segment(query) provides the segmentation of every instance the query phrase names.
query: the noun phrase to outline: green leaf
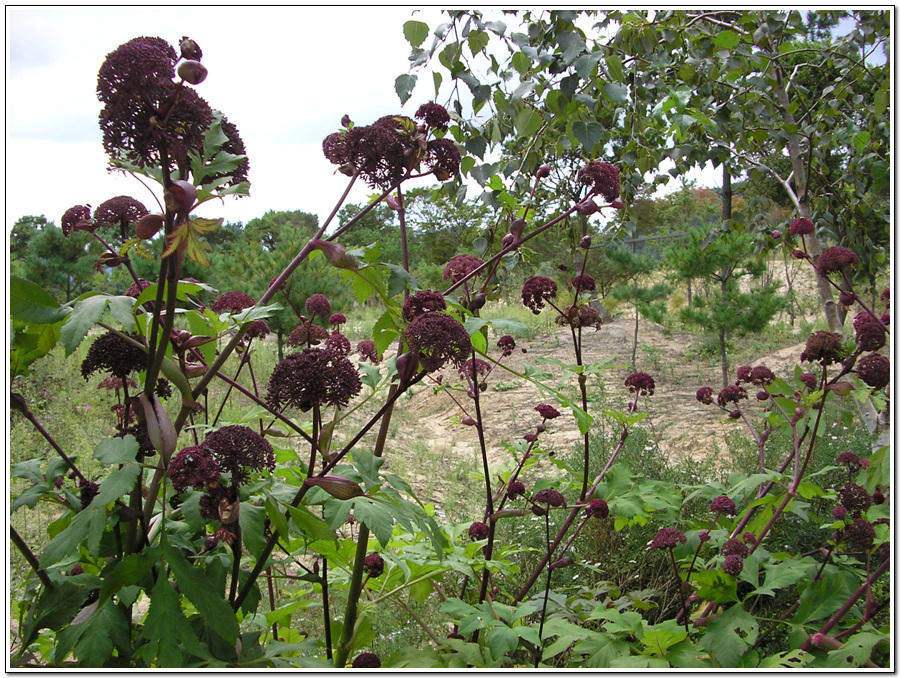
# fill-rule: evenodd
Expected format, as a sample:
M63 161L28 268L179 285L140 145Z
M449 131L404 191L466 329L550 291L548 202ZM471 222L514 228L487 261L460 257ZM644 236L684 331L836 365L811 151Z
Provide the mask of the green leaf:
M292 522L306 537L310 542L319 540L324 541L336 541L335 534L324 521L313 514L304 506L293 507L288 506Z
M104 507L95 497L94 501L85 509L75 515L67 527L49 541L40 557L40 566L45 568L76 552L79 545L87 539L93 544L99 544L100 538L106 526L106 512Z
M395 81L395 90L402 104L405 104L409 99L417 81L417 76L413 74L400 74Z
M157 581L150 596L150 606L144 623L142 636L148 641L142 649L142 657L148 666L154 664L162 668L183 668L180 644L192 654L203 656L208 654L199 641L193 629L185 617L177 595L163 572Z
M523 137L533 135L542 127L543 120L539 112L529 107L525 107L516 117L515 122L515 127L518 135Z
M83 299L76 303L61 329L60 336L65 348L65 353L67 357L73 353L92 327L99 321L107 305L109 296L97 294Z
M239 521L243 541L248 550L254 557L258 558L265 546L266 541L265 530L265 518L267 514L271 517L273 514L281 518L280 523L276 519L272 519L272 528L281 532L283 538L287 537L287 529L281 530L283 522L286 529L286 522L282 513L275 507L275 511L269 511L270 505L274 501L269 494L266 499L266 507L255 506L249 502L241 502L239 514Z
M841 607L852 594L854 587L850 584L846 571L839 570L824 575L822 578L814 580L803 592L800 597L800 604L791 622L797 624L803 624L821 619L832 614L841 608Z
M234 612L226 601L215 588L210 580L200 568L191 565L185 558L181 551L168 543L164 538L161 545L164 555L178 583L180 589L195 606L207 625L228 643L233 644L237 638L239 631L239 625Z
M512 58L511 63L512 67L521 75L524 75L531 67L532 63L530 58L520 51L515 53Z
M355 518L367 526L371 532L375 535L382 547L386 547L390 540L393 528L393 517L391 511L382 503L367 498L361 497L353 500L353 509Z
M624 79L624 75L622 67L622 60L617 54L608 54L605 59L610 75L615 82L622 82Z
M869 660L873 647L880 642L889 640L885 635L864 632L856 634L845 640L842 648L829 652L824 665L829 668L838 668L846 670L851 667L861 667Z
M140 553L128 555L116 564L114 568L106 573L101 582L98 604L102 606L112 596L118 593L123 587L140 584L144 578L148 576L157 560L159 555L157 549L146 549Z
M890 102L890 90L882 88L877 91L874 96L874 112L875 116L880 116L884 114Z
M739 34L733 31L727 29L717 33L715 40L715 48L721 50L730 50L736 47L741 42L741 38Z
M136 456L139 449L139 445L136 439L132 435L128 435L121 438L114 438L101 440L97 445L93 453L94 458L104 464L111 465L132 464L136 463Z
M21 635L23 647L28 647L35 639L38 631L45 628L53 630L60 630L74 618L89 593L87 588L78 586L70 582L64 582L51 589L44 589L38 601L29 610Z
M487 32L476 30L471 30L468 36L468 41L469 47L473 55L475 55L484 50L489 43L490 38Z
M8 280L9 306L10 315L14 318L27 323L42 324L50 324L58 322L66 316L67 312L53 297L31 281L12 275Z
M659 625L646 631L641 641L651 654L660 657L665 657L669 648L681 642L687 638L687 633L684 631L674 631Z
M619 105L625 105L628 100L628 89L626 86L611 82L604 83L604 91L609 98Z
M420 47L429 34L429 27L425 22L411 20L404 23L403 28L403 33L408 42L415 48Z
M519 636L514 630L506 626L496 626L490 632L488 643L492 657L496 660L506 654L514 652L518 645Z
M602 140L604 132L604 126L597 122L591 122L575 121L572 126L572 130L575 137L583 146L586 153L590 153L594 146Z
M130 650L129 623L123 610L111 601L107 601L104 605L99 606L81 625L84 627L76 644L74 650L75 655L81 665L94 668L104 666L112 653L114 642L121 649Z
M706 632L699 640L699 647L708 650L722 667L733 667L738 665L741 658L757 639L759 628L759 623L753 616L749 614L739 605L733 605L708 624Z

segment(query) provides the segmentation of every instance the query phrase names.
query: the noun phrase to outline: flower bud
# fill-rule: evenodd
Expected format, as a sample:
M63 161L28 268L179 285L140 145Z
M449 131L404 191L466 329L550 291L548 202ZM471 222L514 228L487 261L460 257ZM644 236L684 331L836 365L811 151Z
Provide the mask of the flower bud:
M551 171L551 166L545 163L541 165L538 169L535 174L536 178L541 179L545 178L549 176Z
M839 396L847 396L856 388L849 382L837 382L837 383L828 385L825 387L825 391L830 391Z
M569 556L565 556L552 563L549 567L549 569L552 570L565 567L570 565L574 563L573 558Z
M204 543L204 550L208 551L214 548L218 542L218 538L214 535L209 535L211 536L207 537Z
M772 238L777 240L781 238L781 231L776 229L771 232L771 236Z
M807 258L807 254L802 250L798 249L794 249L791 253L792 256L797 259L805 259Z
M503 249L505 249L515 244L516 240L515 235L507 233L509 234L504 235L501 241L501 245Z
M331 496L341 500L345 500L365 495L359 484L347 477L342 475L329 475L322 477L308 477L303 481L305 486L312 487L319 487Z
M576 205L576 209L580 214L587 215L591 215L599 211L599 207L593 199L589 198Z
M469 416L465 416L461 421L462 424L468 426L474 426L478 423L476 421L473 417Z
M617 198L611 202L610 206L617 210L624 208L624 202L619 198Z
M586 235L582 237L579 243L579 247L583 249L589 249L591 246L591 236Z
M181 40L179 45L182 59L200 61L202 57L202 51L195 41L185 36Z
M796 423L805 413L805 409L801 407L797 407L795 411L792 419L792 423Z
M199 85L205 80L208 74L208 69L198 61L186 60L179 65L177 73L180 78L191 85Z
M733 419L739 419L741 416L740 410L736 409L729 413L729 417Z
M857 301L857 297L854 293L845 291L841 291L839 298L839 303L844 306L850 306Z
M166 221L162 214L144 214L138 221L134 228L134 234L142 240L148 240L158 233L161 228L165 225Z
M516 241L519 241L523 235L526 224L525 219L521 218L517 218L512 221L509 226L509 234L513 235Z
M391 195L386 198L386 201L389 208L394 211L401 211L403 208L399 200L395 196Z
M165 192L165 203L167 208L180 214L188 214L193 206L197 196L197 190L191 183L181 180L173 180L171 185Z
M417 352L408 352L399 356L396 360L396 367L398 374L400 385L404 386L408 384L418 371L419 363L419 357Z
M348 114L344 114L341 119L340 123L342 127L346 128L350 128L352 124L352 120L350 118Z
M321 251L332 266L343 269L352 270L358 270L358 266L353 258L346 254L346 249L344 246L334 242L321 240L311 240L309 244L312 249L317 249Z
M482 293L478 293L471 301L469 305L469 310L473 311L481 309L485 305L486 301L486 294Z

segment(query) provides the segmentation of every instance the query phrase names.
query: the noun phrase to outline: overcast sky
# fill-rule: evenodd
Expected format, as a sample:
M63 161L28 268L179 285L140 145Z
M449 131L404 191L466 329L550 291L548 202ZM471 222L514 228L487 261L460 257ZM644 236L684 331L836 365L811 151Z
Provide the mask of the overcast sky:
M422 79L411 100L402 108L394 90L394 78L408 70L409 45L403 37L402 24L414 16L412 7L305 8L301 7L163 7L155 8L7 8L6 161L6 211L7 231L20 216L42 214L58 224L64 211L76 204L98 205L115 195L133 195L155 212L153 197L133 178L108 172L98 121L101 105L96 96L96 75L107 54L134 37L162 37L176 47L182 35L191 36L201 47L209 75L196 91L238 127L250 158L251 197L204 204L199 214L245 222L270 210L303 210L327 217L348 182L321 154L321 139L338 128L345 112L358 124L367 124L384 115L401 112L410 116L435 94L430 79ZM427 8L414 14L433 28L441 21L438 9ZM350 200L361 203L371 191L360 181Z

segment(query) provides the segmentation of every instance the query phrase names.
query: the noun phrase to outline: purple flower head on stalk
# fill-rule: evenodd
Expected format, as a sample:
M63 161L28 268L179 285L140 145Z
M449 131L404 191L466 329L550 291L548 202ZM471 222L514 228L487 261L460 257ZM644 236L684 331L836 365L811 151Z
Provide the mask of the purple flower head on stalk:
M724 494L711 501L709 508L712 513L723 513L729 516L735 516L737 512L736 506L732 500Z
M322 143L323 153L328 161L336 165L345 165L349 164L350 160L349 152L347 148L347 133L342 131L330 134L326 136Z
M754 385L761 386L765 386L771 384L776 378L775 374L767 367L763 365L754 367L750 375L750 380Z
M366 556L364 560L364 568L370 578L376 578L380 577L384 570L385 564L383 559L378 553L373 553Z
M178 57L171 45L159 38L141 37L124 44L108 55L99 72L97 94L104 107L99 117L105 151L113 159L124 157L140 166L158 164L161 159L160 147L165 147L169 157L180 163L186 163L189 152L202 149L204 133L213 121L213 112L207 103L191 88L174 83L175 67Z
M139 201L129 196L117 196L102 203L94 212L94 218L98 227L116 227L116 233L123 241L128 238L129 226L149 213L146 207Z
M840 362L843 358L843 352L841 348L841 335L837 333L822 330L814 333L808 339L804 350L800 356L801 361L806 362L817 362L824 366Z
M336 331L335 330L325 341L325 348L345 356L349 355L352 349L350 341L343 335Z
M246 339L263 339L271 332L270 328L264 320L262 319L251 322L244 336Z
M581 328L592 327L599 331L602 325L602 321L597 311L593 308L587 305L577 306L572 305L568 309L566 315L558 315L555 319L556 324L561 325L569 325L574 328Z
M365 652L358 655L353 661L351 665L352 668L370 669L375 668L381 668L382 664L380 658L375 653Z
M497 346L501 351L502 358L511 355L516 346L514 338L509 335L503 335L497 342Z
M405 116L384 116L371 125L365 126L356 126L344 132L330 135L323 143L323 153L333 164L352 166L366 181L370 186L385 190L403 178L415 163L418 153L417 142L412 138L411 131L414 127L413 121Z
M468 533L469 537L474 541L482 540L488 538L489 534L489 528L484 522L473 522L469 528Z
M819 270L824 274L828 275L834 273L839 273L849 266L854 265L859 261L858 255L850 249L844 247L836 246L825 249L820 256L818 263Z
M319 325L312 323L304 322L294 329L288 337L285 343L289 346L304 346L308 344L316 345L324 341L330 336L327 330Z
M97 495L100 488L99 484L89 481L80 485L80 491L79 495L81 507L82 510L86 509Z
M124 294L129 297L136 298L139 296L142 291L153 284L152 282L145 280L141 279L136 283L132 283L126 290Z
M461 154L456 144L450 139L443 138L428 140L427 145L425 163L433 171L436 178L440 181L445 181L456 175L459 171L461 160Z
M449 122L451 118L447 110L442 106L433 102L429 102L420 106L413 117L423 120L429 127L442 131L446 131Z
M536 503L542 503L554 507L564 507L566 504L564 497L559 491L551 488L546 488L539 491L534 495L533 500Z
M647 396L654 395L655 385L654 379L649 374L638 372L632 374L624 380L624 385L629 387L629 392Z
M454 284L484 264L482 260L472 255L466 254L462 254L451 257L445 267L442 276L444 280L449 280Z
M718 395L717 400L718 404L722 407L726 407L727 403L732 402L736 404L739 400L747 398L747 393L743 386L736 385L731 385L722 389Z
M591 161L588 165L578 171L577 176L578 182L591 187L593 193L601 195L610 203L620 197L620 171L618 167L604 162Z
M379 364L379 357L373 340L361 340L357 345L357 353L365 360L373 364Z
M362 386L358 371L346 357L327 348L307 348L300 352L288 355L276 365L268 383L267 394L268 402L279 410L291 406L305 412L315 405L333 405L339 408L345 407L351 399L361 391Z
M533 433L528 433L523 436L524 440L529 443L533 443L537 441L538 439L537 435Z
M851 472L856 472L861 468L859 456L852 452L848 451L837 455L834 463L847 466Z
M686 543L686 537L681 531L676 528L661 528L651 541L648 547L652 550L669 549L674 549L678 543Z
M696 391L696 399L702 404L708 405L712 404L713 400L712 396L713 392L712 388L707 386L708 387L702 387Z
M201 516L209 520L219 520L223 517L221 510L224 507L230 506L238 501L238 492L236 487L231 487L220 483L208 489L200 499L199 504Z
M540 404L534 408L541 416L544 420L551 420L556 418L560 416L560 412L550 405L546 404Z
M461 377L471 380L474 378L476 372L479 377L485 376L491 372L492 368L488 362L477 358L471 358L458 365L459 372Z
M855 336L857 346L864 351L877 351L885 345L886 341L886 333L880 322L867 312L864 312L857 315L854 320Z
M859 378L869 386L876 390L884 388L890 383L891 376L890 363L889 359L884 355L876 353L869 353L861 358L856 365L856 371Z
M744 562L742 557L737 554L732 554L727 556L724 560L722 568L724 572L735 577L741 574Z
M875 531L872 524L862 518L856 518L853 522L845 526L844 531L844 538L854 550L861 551L868 551L873 547L875 538Z
M749 554L749 548L741 541L737 539L728 539L723 545L720 550L721 554L727 556L736 554L743 558L747 557Z
M875 491L872 495L873 504L877 505L881 505L885 503L886 499L884 494L879 491Z
M204 446L195 446L182 449L172 460L168 468L168 473L176 492L182 493L191 488L203 489L215 485L220 481L221 473L219 466L210 450Z
M74 230L75 230L79 223L88 221L91 217L91 212L90 207L80 205L76 205L68 209L63 215L61 219L61 227L63 234L67 239Z
M535 315L539 314L549 300L555 297L557 292L557 286L555 282L548 278L540 276L534 276L526 281L523 286L521 293L523 304L532 311Z
M130 377L126 377L124 380L119 377L107 377L98 384L98 388L101 388L111 390L120 390L126 385L132 388L136 388L137 386L136 382Z
M809 218L801 217L794 220L789 227L789 233L796 236L799 235L813 234L815 230L815 225Z
M602 519L608 517L610 513L607 502L601 499L592 499L585 508L586 515L590 517L594 517Z
M592 291L596 289L595 279L587 274L582 274L575 277L571 282L573 288L578 292Z
M756 536L754 532L748 532L743 533L741 537L745 544L751 544L751 545L756 543Z
M347 318L342 314L336 312L331 315L329 319L329 324L336 327L339 327L347 322Z
M402 309L403 317L409 322L422 315L429 312L440 311L446 310L446 302L442 294L438 292L427 290L417 292L409 297L404 303Z
M232 483L236 486L247 481L251 471L275 470L275 461L273 448L267 440L248 427L239 425L232 425L223 427L209 434L204 441L204 446L209 448L221 471L231 473Z
M514 481L509 484L507 491L507 498L511 500L525 495L526 490L524 484L520 481Z
M873 502L871 497L863 486L848 482L843 486L837 490L840 505L846 508L852 517L858 517L863 513L869 509Z
M807 372L802 374L798 377L801 382L805 385L808 390L812 391L816 389L817 383L817 379L815 374Z
M94 340L81 366L82 375L86 380L96 371L104 371L123 380L131 371L147 369L147 353L113 332L108 332ZM139 335L132 335L136 339L140 341Z
M751 380L752 367L747 365L738 367L736 374L736 383L749 383Z
M472 349L469 334L458 320L442 313L427 313L412 321L403 332L411 350L418 353L420 366L427 372L433 372L439 369L448 361L458 364L468 358Z
M331 312L331 306L330 302L326 296L322 294L313 294L305 301L305 309L313 318L318 317L323 319L330 316Z
M247 308L255 305L255 302L251 296L243 292L237 291L231 291L222 295L215 301L211 307L214 312L219 313L227 312L232 314L236 314Z

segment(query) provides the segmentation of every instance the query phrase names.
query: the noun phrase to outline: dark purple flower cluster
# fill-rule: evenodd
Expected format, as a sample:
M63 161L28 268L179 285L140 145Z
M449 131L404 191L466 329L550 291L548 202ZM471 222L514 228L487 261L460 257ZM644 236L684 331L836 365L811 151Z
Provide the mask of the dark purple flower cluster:
M736 383L749 383L751 380L752 367L748 365L744 365L737 368L736 373Z
M836 246L825 249L820 256L818 262L818 268L824 274L840 273L847 266L855 265L859 260L858 254L849 249L844 247Z
M585 508L586 515L590 517L596 517L602 519L608 517L610 513L608 505L606 501L601 499L591 499Z
M156 455L156 450L152 444L146 424L142 423L137 423L126 427L115 434L114 437L123 438L127 435L132 435L137 440L139 447L138 453L139 457L144 457Z
M542 503L554 507L564 507L566 504L564 497L559 491L551 488L546 488L536 492L532 500L536 503Z
M373 340L361 340L357 345L357 353L365 360L373 364L379 364L379 357Z
M574 305L569 307L565 315L558 315L555 319L556 324L561 325L569 325L574 328L581 328L592 327L599 331L602 325L602 321L597 311L593 308L587 305L576 306Z
M824 366L830 365L841 361L843 357L843 352L841 348L841 335L837 333L822 330L814 333L808 339L804 350L800 356L801 361L806 362L817 362Z
M385 564L383 559L378 553L373 553L366 556L364 560L364 568L370 578L376 578L380 577L384 570Z
M676 547L678 543L686 543L686 537L681 531L676 528L661 528L651 541L649 547L651 550L672 549Z
M577 293L588 291L594 291L596 288L596 284L594 278L587 274L581 274L572 279L571 284Z
M743 542L737 539L728 539L723 545L720 550L721 554L726 556L733 555L737 555L743 558L747 557L749 554L749 549Z
M484 264L482 260L472 255L466 254L452 256L446 265L443 271L443 280L449 280L455 284Z
M885 387L890 383L891 377L890 360L885 356L878 353L869 353L861 358L856 365L856 372L860 379L869 386L877 390Z
M238 500L238 492L236 486L229 486L222 484L218 484L208 489L199 500L200 512L201 516L209 520L224 520L228 514L229 507L235 504Z
M351 343L345 336L335 330L325 341L325 348L345 356L349 355L352 349Z
M767 367L763 365L761 365L752 369L750 376L750 382L758 386L765 386L771 384L776 378L775 374Z
M221 473L219 466L210 450L204 446L186 447L173 457L168 468L168 473L176 492L184 492L190 488L203 489L214 486L220 481Z
M456 144L451 139L441 138L427 141L425 164L433 171L436 178L440 181L446 181L459 172L461 160L461 154Z
M147 369L147 353L115 333L109 332L94 340L81 366L82 375L86 380L95 372L101 370L123 380L131 371ZM135 334L133 338L140 341L140 336Z
M251 296L241 291L231 291L222 295L215 301L211 307L214 312L219 313L229 312L235 315L245 309L255 305L255 302Z
M91 211L89 207L80 205L76 205L68 209L63 215L61 219L61 228L64 236L67 237L77 228L80 223L89 221L91 217Z
M371 186L387 189L398 182L416 165L418 158L417 142L413 137L415 122L404 116L384 116L371 125L354 127L331 134L323 142L323 154L333 164L353 167Z
M305 301L305 309L313 318L318 317L323 319L330 316L331 312L331 304L327 297L323 294L313 294Z
M141 279L136 283L132 283L126 290L124 294L129 297L136 298L139 296L142 291L153 284L152 282L145 280Z
M361 391L362 386L358 372L351 362L344 356L331 350L322 348L307 348L300 352L288 355L276 365L268 383L267 396L269 403L278 409L294 407L304 412L316 405L332 405L342 408Z
M509 484L507 491L507 499L512 500L525 495L526 489L524 484L520 481L514 481Z
M601 195L610 203L620 197L620 172L619 168L611 164L603 162L591 161L588 165L578 171L577 176L578 182L591 187L593 193Z
M97 226L101 227L106 226L115 227L121 243L130 237L129 226L149 213L146 207L139 201L129 196L117 196L102 203L94 212L94 216Z
M427 372L438 371L448 360L458 365L471 355L471 341L468 333L460 322L451 316L442 313L432 312L423 315L412 321L403 332L411 350L418 354L421 367Z
M100 487L99 484L89 481L80 484L80 488L79 497L82 510L86 509L92 502L99 492Z
M504 335L498 339L497 346L501 351L502 358L511 355L516 346L514 338L509 335Z
M702 387L696 391L696 399L702 404L708 405L712 404L713 400L712 396L713 392L712 388L707 386L708 387Z
M213 121L213 112L207 103L191 88L174 83L175 67L179 55L164 39L141 37L125 43L109 54L100 69L98 77L97 94L104 107L100 115L104 148L112 158L124 157L141 166L158 163L162 157L161 148L165 149L168 157L186 166L188 153L202 148L204 133Z
M858 313L854 320L855 337L858 348L864 351L877 351L885 345L886 341L886 333L880 322L871 314L867 312Z
M727 495L721 495L711 501L709 508L712 513L723 513L729 516L735 516L737 512L734 502Z
M339 327L347 322L347 318L342 314L336 312L331 315L329 319L329 323L330 325Z
M848 482L843 486L837 490L838 497L840 505L847 509L851 516L858 517L863 513L869 509L873 502L871 497L863 486Z
M404 303L402 309L402 314L405 320L409 322L422 315L429 312L446 310L446 301L441 293L429 290L423 290L411 295Z
M493 370L491 364L483 360L476 358L470 358L458 366L460 376L469 380L474 379L476 372L479 377L487 375Z
M844 531L844 538L850 545L854 549L858 551L867 551L873 547L875 538L875 531L872 524L862 518L856 518L853 522L845 526Z
M245 483L251 471L275 470L275 461L273 448L267 440L248 427L239 425L229 425L221 428L207 435L203 444L212 454L222 472L230 472L233 486Z
M806 386L808 390L812 391L816 389L817 383L817 379L815 374L811 373L803 373L798 377L801 382Z
M327 330L322 326L306 321L297 326L291 333L285 343L289 346L293 347L297 346L316 345L327 339L330 336Z
M814 223L809 218L801 217L794 220L789 227L789 233L792 235L802 235L814 233L815 229Z
M522 296L523 304L532 311L535 315L539 314L549 300L555 297L557 292L557 286L555 282L548 278L540 276L534 276L526 281L522 288Z
M735 385L730 385L721 390L717 397L717 401L720 407L726 407L727 403L731 402L736 404L740 400L747 398L747 393L743 386Z
M420 106L413 117L423 120L429 127L442 131L446 131L450 118L448 111L442 106L433 102L429 102Z
M551 420L559 417L561 413L549 404L538 404L534 409L540 414L543 419L547 420Z
M849 469L855 471L860 469L860 460L857 454L849 451L837 455L834 463L848 466Z
M655 381L649 374L638 372L632 374L624 380L624 385L629 387L629 392L647 396L654 394L655 386Z
M244 335L248 339L263 339L272 331L264 320L260 319L252 322L250 324Z
M483 522L473 522L469 528L468 533L469 537L474 541L482 540L488 538L489 534L489 527Z
M737 576L740 575L743 569L743 558L737 554L732 554L725 557L723 564L723 571L733 576Z
M375 653L367 652L359 654L353 661L351 665L352 668L370 669L375 668L381 668L382 664L380 658Z

